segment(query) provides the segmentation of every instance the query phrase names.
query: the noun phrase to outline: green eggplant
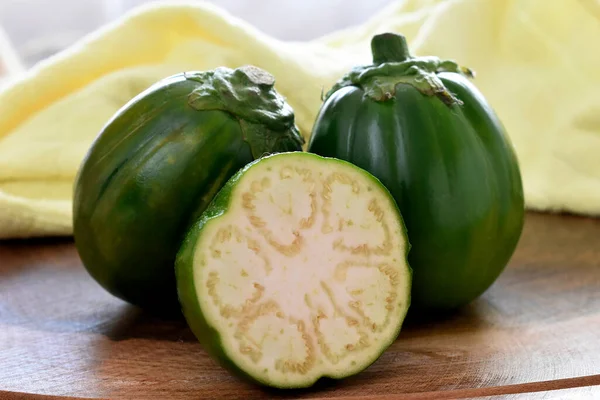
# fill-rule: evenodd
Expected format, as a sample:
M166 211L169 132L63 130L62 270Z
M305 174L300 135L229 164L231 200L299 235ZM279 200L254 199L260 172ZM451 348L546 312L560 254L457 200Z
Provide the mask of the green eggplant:
M123 106L101 130L81 164L74 186L73 213L74 240L82 262L92 277L110 293L128 302L157 313L176 311L179 307L176 288L174 267L175 257L187 228L204 210L226 181L248 163L266 154L301 150L303 140L296 126L292 109L274 89L274 77L252 65L233 70L223 67L208 71L181 73L161 80Z
M410 303L411 270L405 258L410 246L398 207L388 190L372 175L350 163L303 152L290 152L271 155L252 162L231 178L188 232L176 259L176 277L183 313L190 327L209 355L231 372L254 383L277 388L308 388L322 378L343 379L361 372L378 359L398 336Z
M404 218L412 248L408 258L414 271L411 309L426 313L442 312L455 309L469 303L484 293L498 277L507 265L520 238L524 221L524 199L519 164L510 140L498 116L470 79L474 76L472 71L457 64L434 56L416 57L411 55L404 36L392 33L373 36L371 44L373 64L356 67L338 81L328 93L316 119L308 145L308 151L324 156L346 160L372 173L391 191Z

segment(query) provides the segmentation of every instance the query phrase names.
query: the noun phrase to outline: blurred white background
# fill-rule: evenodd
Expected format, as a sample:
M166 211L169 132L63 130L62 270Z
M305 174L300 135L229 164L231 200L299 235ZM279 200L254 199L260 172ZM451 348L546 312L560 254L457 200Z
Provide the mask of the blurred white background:
M0 25L4 30L22 62L27 67L67 46L105 23L119 17L128 10L141 4L151 2L147 0L0 0ZM388 4L392 0L210 0L208 1L222 7L231 13L249 22L264 32L281 39L290 40L309 40L339 29L358 24L362 22Z

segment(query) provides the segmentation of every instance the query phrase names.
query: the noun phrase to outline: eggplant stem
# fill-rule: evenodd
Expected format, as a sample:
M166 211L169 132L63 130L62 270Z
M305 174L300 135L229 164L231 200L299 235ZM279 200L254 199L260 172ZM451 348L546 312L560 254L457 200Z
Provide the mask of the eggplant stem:
M412 58L406 39L403 35L392 33L384 33L382 34L376 35L372 38L371 45L373 60L373 65L378 65L389 62L401 62Z

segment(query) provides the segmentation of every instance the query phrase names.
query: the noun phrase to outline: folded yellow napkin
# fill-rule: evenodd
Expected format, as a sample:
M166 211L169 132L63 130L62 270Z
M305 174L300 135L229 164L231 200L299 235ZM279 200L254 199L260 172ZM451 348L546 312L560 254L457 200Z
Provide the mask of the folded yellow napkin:
M390 5L364 24L309 42L282 42L260 32L248 24L209 4L171 2L141 7L97 31L71 47L31 69L0 92L0 238L71 234L71 200L73 179L88 146L109 117L131 98L161 78L186 70L206 70L222 65L232 67L253 64L269 71L276 77L276 89L286 96L295 111L300 129L307 137L321 103L319 95L353 65L370 62L370 38L376 33L391 31L405 34L415 54L451 58L478 71L476 83L503 120L520 159L528 208L543 210L562 210L600 215L600 54L597 50L600 37L600 5L594 0L543 1L539 0L404 0Z

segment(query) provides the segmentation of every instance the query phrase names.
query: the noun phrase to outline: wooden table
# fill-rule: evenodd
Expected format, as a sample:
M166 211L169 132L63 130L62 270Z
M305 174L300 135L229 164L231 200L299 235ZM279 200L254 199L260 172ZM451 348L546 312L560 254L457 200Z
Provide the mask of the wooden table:
M509 397L550 399L600 398L600 219L529 213L520 245L509 266L494 285L477 301L453 315L426 320L410 319L393 346L370 368L357 376L341 382L321 384L311 390L288 392L261 389L238 380L210 360L182 320L166 320L150 316L108 295L86 274L70 239L0 242L0 399L32 398L31 394L54 396L149 399L203 398L207 399L306 398L379 399L389 398L428 399L469 398L529 393L527 397Z

